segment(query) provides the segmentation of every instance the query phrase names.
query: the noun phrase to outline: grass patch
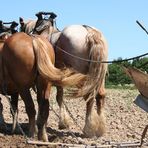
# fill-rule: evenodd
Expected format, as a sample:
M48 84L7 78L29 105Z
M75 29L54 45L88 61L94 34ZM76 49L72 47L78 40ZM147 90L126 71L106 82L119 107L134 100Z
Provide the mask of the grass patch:
M127 89L132 90L136 89L135 85L133 84L127 84L123 85L119 84L117 85L106 85L106 88L111 89Z

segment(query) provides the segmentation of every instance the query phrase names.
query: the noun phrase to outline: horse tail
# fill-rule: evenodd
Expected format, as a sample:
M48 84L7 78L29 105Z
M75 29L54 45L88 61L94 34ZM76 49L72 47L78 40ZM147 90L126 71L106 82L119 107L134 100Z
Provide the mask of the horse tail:
M82 88L81 92L79 92L79 94L80 96L87 95L95 91L92 90L99 90L102 85L104 85L105 81L105 77L107 70L107 63L102 63L102 61L107 61L108 53L107 44L105 39L102 33L97 30L93 28L87 27L88 33L87 37L88 47L90 50L89 55L90 65L89 63L88 75L86 80ZM99 62L94 62L97 61Z
M60 80L62 79L62 75L61 71L54 66L55 58L54 51L52 47L48 41L45 41L47 40L40 37L35 36L33 39L33 46L35 53L37 63L37 67L38 71L44 78L49 79L49 81L53 81Z
M37 63L37 67L39 74L49 81L53 82L55 85L66 86L71 86L75 85L75 86L81 82L85 77L85 75L78 73L71 69L62 69L64 70L59 69L54 66L55 61L55 57L54 50L52 46L49 42L49 41L42 37L36 36L33 38L33 46L36 58Z

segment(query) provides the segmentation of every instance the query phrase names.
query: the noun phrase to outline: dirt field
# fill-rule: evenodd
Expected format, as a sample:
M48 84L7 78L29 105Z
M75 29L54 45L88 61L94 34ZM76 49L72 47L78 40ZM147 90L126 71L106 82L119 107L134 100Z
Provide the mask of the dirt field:
M62 131L58 130L58 118L57 114L59 110L55 99L55 95L56 91L53 87L53 91L51 95L50 105L53 110L51 108L47 131L48 131L49 135L49 139L51 142L76 143L74 144L82 143L86 145L92 145L107 144L110 142L132 142L140 140L143 129L147 125L148 121L148 114L133 103L133 101L138 94L138 90L127 90L107 89L107 94L106 99L105 110L107 125L107 130L106 134L102 137L98 138L83 138L81 129L84 125L85 113L85 102L81 99L71 99L65 98L65 101L74 118L77 123L74 123L71 118L71 125L70 130L64 130ZM8 147L16 148L14 147L23 148L28 148L39 147L36 145L30 145L25 143L26 139L19 131L12 135L10 132L12 120L7 99L1 95L4 108L3 114L8 127L8 131L0 131L0 147ZM19 105L19 122L25 133L26 133L28 120L25 111L23 102L20 98ZM146 135L146 142L148 142L148 132ZM42 147L51 147L49 146L39 146ZM36 103L36 99L34 99L35 105ZM35 94L34 95L35 98Z

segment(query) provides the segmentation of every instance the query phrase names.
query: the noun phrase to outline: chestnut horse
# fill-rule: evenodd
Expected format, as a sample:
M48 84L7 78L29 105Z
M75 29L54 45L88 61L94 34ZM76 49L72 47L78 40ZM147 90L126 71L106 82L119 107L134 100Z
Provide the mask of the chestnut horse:
M78 84L83 80L84 80L86 76L75 72L68 69L64 69L62 70L55 68L54 64L55 60L55 56L54 51L51 44L44 37L38 36L30 36L24 33L20 32L14 34L5 41L2 52L2 61L7 70L10 77L14 83L19 93L25 104L26 111L29 119L29 136L33 137L35 133L35 115L36 113L34 105L29 89L35 84L37 87L37 91L38 113L37 121L38 133L38 140L48 141L48 137L46 131L46 127L45 127L49 113L49 102L48 98L50 97L50 90L52 85L57 85L61 86L74 85Z
M12 106L13 110L12 115L13 119L12 130L12 134L15 131L16 127L17 120L17 116L18 110L17 111L18 99L18 92L15 85L12 81L8 74L8 73L2 61L2 53L3 47L5 40L11 36L11 34L7 32L4 32L0 34L0 68L1 66L0 71L0 93L4 95L10 95L11 97L10 102ZM4 121L3 115L2 112L0 117L2 122L0 124L5 126L2 126L6 129L7 128ZM2 103L1 106L2 108ZM6 72L3 72L4 71Z
M36 15L38 18L34 30L33 34L39 34L47 38L51 42L54 47L55 52L56 56L56 67L59 68L67 67L71 67L79 72L87 75L87 78L84 84L82 90L80 88L81 94L86 101L86 112L85 125L83 130L84 134L88 137L98 136L102 136L105 131L105 120L103 111L105 94L105 77L107 69L107 64L101 61L107 61L108 57L108 49L106 40L103 34L98 30L90 26L82 25L72 25L65 27L61 32L56 28L53 22L55 21L50 18L43 19L41 12ZM69 123L66 111L63 102L63 89L61 86L57 86L57 94L56 98L60 109L60 113L59 128L65 128L69 127ZM94 101L96 100L97 112L94 108ZM30 26L25 26L28 27Z
M18 96L18 92L17 92L15 84L14 84L9 76L7 71L2 61L2 53L3 47L5 40L9 38L12 34L16 33L17 31L16 27L18 26L18 23L14 21L10 22L4 22L0 21L0 68L1 66L0 75L0 93L4 95L10 95L11 97L10 101L11 105L11 111L13 118L12 132L14 132L15 128L16 128L17 118L17 114L18 110L17 112ZM4 119L2 119L3 123L1 124L5 124ZM1 114L1 118L3 118L3 114ZM2 108L2 103L1 106Z

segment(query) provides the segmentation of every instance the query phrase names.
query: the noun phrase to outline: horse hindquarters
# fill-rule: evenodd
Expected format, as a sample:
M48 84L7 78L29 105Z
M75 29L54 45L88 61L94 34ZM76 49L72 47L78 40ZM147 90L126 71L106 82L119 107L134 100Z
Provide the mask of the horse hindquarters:
M97 30L90 27L85 26L85 27L78 25L72 25L63 30L61 35L57 43L57 49L56 47L57 57L57 67L59 63L63 63L67 66L70 66L78 71L82 73L87 73L88 76L82 87L78 93L79 96L84 96L84 98L87 102L86 123L85 122L84 133L88 136L101 136L103 133L104 129L104 122L102 109L103 105L100 105L102 101L104 98L104 94L100 94L100 89L104 88L104 81L106 73L107 68L107 64L103 63L98 63L102 61L107 61L107 45L102 33ZM94 97L98 92L102 99L97 99L100 97L96 96L97 102L97 113L94 109ZM86 59L90 60L90 62L84 60L82 59ZM91 59L93 61L97 61L99 62L91 62ZM66 54L65 51L67 52L70 54ZM74 55L76 57L74 57L70 55Z
M10 76L18 90L25 104L26 111L29 119L29 134L31 137L34 136L35 128L35 114L36 114L33 101L32 100L29 89L34 83L35 78L36 76L35 63L35 59L34 52L32 46L32 41L31 37L23 33L16 33L6 40L2 53L4 63L8 71L9 76Z

